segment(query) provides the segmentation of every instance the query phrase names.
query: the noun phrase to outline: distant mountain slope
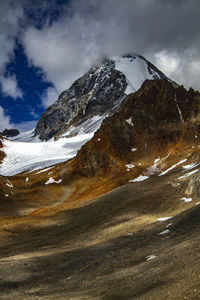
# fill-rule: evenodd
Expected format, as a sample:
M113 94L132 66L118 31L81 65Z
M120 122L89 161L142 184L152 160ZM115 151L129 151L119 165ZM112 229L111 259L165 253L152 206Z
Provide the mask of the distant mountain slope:
M48 108L39 121L36 126L35 133L42 140L48 140L53 137L57 138L63 134L72 135L77 134L81 130L85 133L92 132L94 127L99 127L103 118L112 113L120 104L128 94L137 91L146 79L164 79L166 76L142 56L136 55L128 55L123 57L112 57L103 61L100 65L92 67L89 71L76 81L74 83L70 88L62 93L54 104ZM98 125L95 118L93 119L94 116L100 116Z
M0 132L1 135L7 137L14 137L19 135L20 133L18 129L6 129L2 132Z

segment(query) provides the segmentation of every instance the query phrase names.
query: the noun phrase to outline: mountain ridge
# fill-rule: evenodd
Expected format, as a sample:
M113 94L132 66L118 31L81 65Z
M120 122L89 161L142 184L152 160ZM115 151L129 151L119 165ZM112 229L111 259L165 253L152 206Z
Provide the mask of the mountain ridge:
M130 92L135 92L141 85L145 79L162 79L167 78L164 74L143 57L139 55L129 55L127 56L106 58L101 64L93 67L81 77L75 81L69 89L61 93L57 101L48 108L36 125L35 136L38 135L41 140L47 140L53 137L59 138L62 134L72 127L79 127L79 125L84 129L84 120L86 122L96 116L104 116L113 112ZM77 134L76 130L71 133L73 134Z

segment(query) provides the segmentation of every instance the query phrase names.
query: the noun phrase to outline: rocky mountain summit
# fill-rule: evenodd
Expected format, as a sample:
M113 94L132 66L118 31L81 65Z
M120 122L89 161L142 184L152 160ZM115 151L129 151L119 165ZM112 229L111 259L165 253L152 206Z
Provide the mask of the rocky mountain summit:
M99 118L99 122L98 126L100 126L102 119L107 115L111 114L121 103L127 95L137 90L146 79L164 79L166 76L142 56L136 55L129 55L121 57L112 57L93 67L85 74L74 82L70 88L62 93L61 94L56 102L48 108L39 121L36 126L35 133L42 140L48 140L53 137L57 138L66 132L69 128L71 129L70 134L76 134L80 128L86 132L92 131L92 127L97 120L93 117L98 116Z
M6 129L2 132L0 132L0 135L7 137L14 137L20 134L19 130L17 129Z

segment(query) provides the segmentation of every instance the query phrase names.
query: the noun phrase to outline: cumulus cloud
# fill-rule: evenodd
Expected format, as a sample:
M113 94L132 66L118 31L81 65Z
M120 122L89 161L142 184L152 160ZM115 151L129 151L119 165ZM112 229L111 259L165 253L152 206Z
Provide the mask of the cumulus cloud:
M44 93L42 97L42 104L44 108L46 108L50 106L52 104L57 100L59 94L57 90L53 87L48 87Z
M7 0L9 1L1 1L0 6L0 46L1 44L0 51L0 82L2 89L5 94L10 96L15 99L22 96L21 92L17 86L17 82L15 76L11 76L5 77L4 74L6 66L13 57L13 51L15 47L15 40L18 34L19 28L19 21L23 14L22 4L18 1Z
M34 119L38 119L39 117L37 113L36 113L34 108L32 108L30 112L30 114Z
M168 52L164 50L155 54L155 63L160 69L165 71L165 72L171 79L176 80L179 84L184 84L187 88L192 87L200 90L200 55L195 49L189 48L187 50L181 53L175 52L176 51L170 52Z
M0 67L1 73L3 69L4 71L5 66L10 60L12 56L14 47L15 47L15 39L17 35L19 28L19 21L20 19L23 15L23 11L21 3L18 1L13 1L9 0L7 1L1 1L0 6L0 45L1 43L0 52Z
M13 75L14 76L3 77L5 76L0 77L0 80L2 91L4 95L12 97L13 99L22 98L22 92L17 86L17 81L15 76Z
M5 95L13 97L15 99L22 96L22 92L20 90L17 86L17 82L15 76L9 76L9 74L5 75L6 66L14 57L13 53L15 46L15 40L18 34L19 30L19 23L20 19L23 15L23 11L22 4L17 0L15 1L10 0L6 1L1 1L0 4L0 46L1 44L0 51L0 86L2 90ZM10 128L14 126L10 121L10 117L5 115L3 108L0 105L0 130L4 130L6 128Z
M14 128L17 128L20 132L24 132L34 129L38 120L34 120L32 121L28 121L14 124Z
M59 22L49 28L45 28L41 30L34 28L28 29L24 37L24 43L26 52L32 63L36 66L41 67L44 72L46 80L52 82L57 90L60 92L67 88L75 79L87 70L90 66L92 61L93 51L94 51L91 46L91 51L87 50L88 46L86 42L81 46L82 43L78 44L76 40L77 38L76 34L74 31L75 37L74 35L75 40L73 42L73 35L70 33L68 37ZM64 23L63 26L67 26ZM99 53L97 53L96 58Z
M12 127L12 123L11 125L9 116L6 116L2 107L1 105L0 108L0 131L2 131L7 128L8 129Z
M187 0L168 1L160 0L138 0L134 1L130 0L108 0L104 1L98 0L73 0L67 11L54 22L39 28L32 26L27 29L24 35L23 41L27 55L33 64L42 68L45 75L45 80L51 81L59 92L65 89L79 76L86 71L97 58L108 55L121 54L132 52L140 53L149 59L175 80L186 85L192 85L196 88L200 88L199 80L195 80L195 76L200 77L199 61L200 57L200 20L199 16L200 4L198 0L187 1ZM174 67L174 64L179 65L178 69Z

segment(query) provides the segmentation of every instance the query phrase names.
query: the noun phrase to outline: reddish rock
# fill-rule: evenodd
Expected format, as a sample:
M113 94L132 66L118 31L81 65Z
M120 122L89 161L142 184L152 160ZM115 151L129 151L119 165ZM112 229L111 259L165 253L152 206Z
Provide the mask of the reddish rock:
M91 140L81 148L75 159L77 163L76 169L81 175L92 176L102 174L114 168L116 172L120 165L132 161L136 161L141 158L143 159L147 156L153 159L159 154L163 155L168 152L168 149L175 147L182 140L188 141L193 140L195 134L200 134L199 120L200 118L200 94L191 89L188 91L181 86L177 88L167 80L156 80L152 81L146 80L138 92L128 96L119 109L113 116L107 118ZM138 149L135 152L130 150L134 148Z
M3 150L2 151L3 146L3 142L1 141L3 141L3 137L1 135L0 138L0 164L2 162L6 155L5 154Z

